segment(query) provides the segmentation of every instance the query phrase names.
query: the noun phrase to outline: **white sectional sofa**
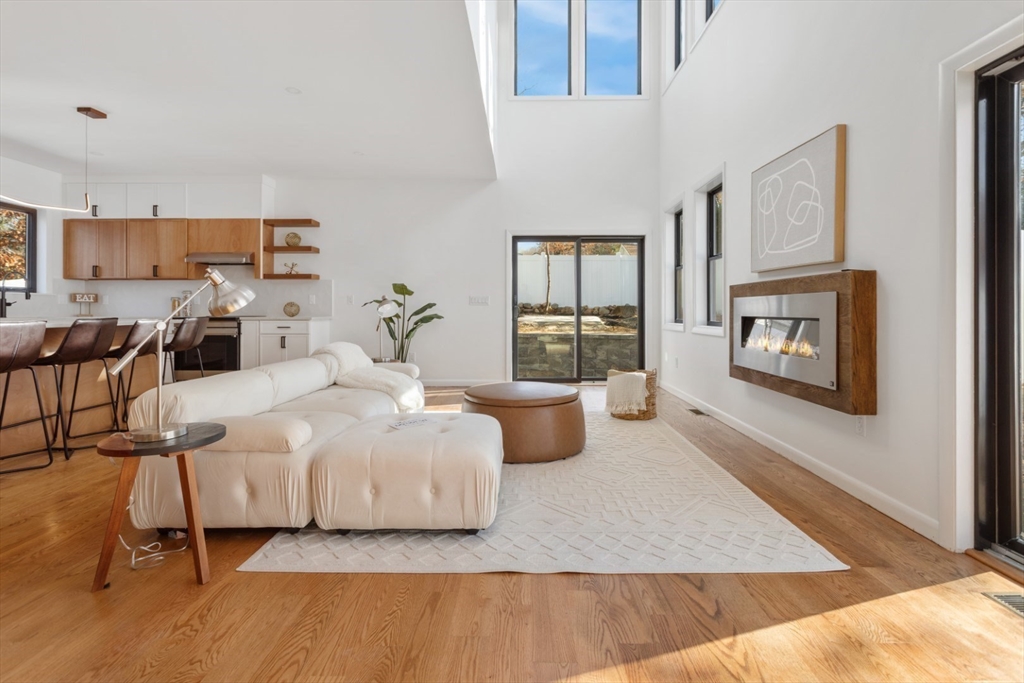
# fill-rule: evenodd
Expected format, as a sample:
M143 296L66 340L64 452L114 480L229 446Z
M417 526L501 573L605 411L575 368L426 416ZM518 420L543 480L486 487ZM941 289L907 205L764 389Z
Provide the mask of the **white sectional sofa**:
M494 520L502 457L500 425L491 417L471 415L432 416L431 423L396 432L389 424L401 419L397 413L423 410L423 389L414 366L400 367L407 375L397 375L389 368L375 368L360 350L354 363L354 346L336 342L324 350L344 350L344 354L316 353L311 357L164 386L163 415L165 422L222 422L228 427L225 439L193 454L204 527L215 528L259 527L302 528L314 519L324 529L484 529ZM134 486L130 517L136 528L184 528L186 523L175 461L167 458L145 457ZM132 428L156 422L155 389L137 398L130 411L129 424ZM352 384L355 376L390 385L390 393L373 389L338 386L335 382Z

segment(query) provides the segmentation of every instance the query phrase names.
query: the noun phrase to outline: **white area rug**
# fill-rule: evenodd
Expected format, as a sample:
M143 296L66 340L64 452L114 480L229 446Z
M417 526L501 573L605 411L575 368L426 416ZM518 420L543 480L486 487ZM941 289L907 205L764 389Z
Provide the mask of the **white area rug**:
M587 412L587 448L579 455L554 463L503 465L498 515L492 526L473 537L461 532L354 532L346 536L311 528L294 535L281 531L240 567L238 571L268 572L379 573L476 573L510 571L530 573L727 573L836 571L848 568L748 490L660 419L649 421L621 421L600 412ZM584 402L590 410L596 401Z

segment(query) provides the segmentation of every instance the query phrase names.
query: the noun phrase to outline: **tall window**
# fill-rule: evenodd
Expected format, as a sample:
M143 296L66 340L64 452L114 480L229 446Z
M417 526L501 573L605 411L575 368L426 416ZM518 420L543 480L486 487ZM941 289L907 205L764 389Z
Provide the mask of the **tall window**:
M567 96L571 94L571 42L570 37L571 15L571 0L515 0L515 95L520 96Z
M705 20L709 19L717 8L722 4L723 0L706 0L706 13Z
M7 289L21 291L36 292L35 228L36 210L4 203L0 203L0 280L4 280Z
M723 322L725 290L725 282L723 252L723 189L721 184L707 193L707 294L707 324L711 326L722 326Z
M642 2L638 0L514 0L515 16L514 94L518 97L636 96L640 94L642 66L641 53Z
M675 0L674 7L674 65L677 69L681 65L683 58L684 35L683 34L684 25L683 10L684 12L683 0Z
M674 215L674 300L675 304L674 313L674 323L684 324L684 292L683 230L682 209Z
M585 95L639 95L641 90L640 51L641 3L637 0L590 0L585 3L586 45L585 62L586 66Z

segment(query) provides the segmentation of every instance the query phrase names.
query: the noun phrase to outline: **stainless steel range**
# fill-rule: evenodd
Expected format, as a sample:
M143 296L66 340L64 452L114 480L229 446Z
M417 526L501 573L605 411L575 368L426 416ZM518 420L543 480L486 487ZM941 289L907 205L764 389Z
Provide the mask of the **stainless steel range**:
M208 322L205 337L196 349L174 353L174 377L176 381L201 377L201 366L206 376L240 370L241 325L239 317L211 317Z

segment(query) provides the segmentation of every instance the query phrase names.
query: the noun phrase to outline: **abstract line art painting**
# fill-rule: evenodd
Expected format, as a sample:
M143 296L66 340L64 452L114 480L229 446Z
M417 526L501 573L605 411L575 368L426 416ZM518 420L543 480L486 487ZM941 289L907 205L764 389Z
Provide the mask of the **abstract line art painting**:
M844 258L846 147L846 125L839 124L762 167L752 173L751 271L758 272L815 264L841 262Z

